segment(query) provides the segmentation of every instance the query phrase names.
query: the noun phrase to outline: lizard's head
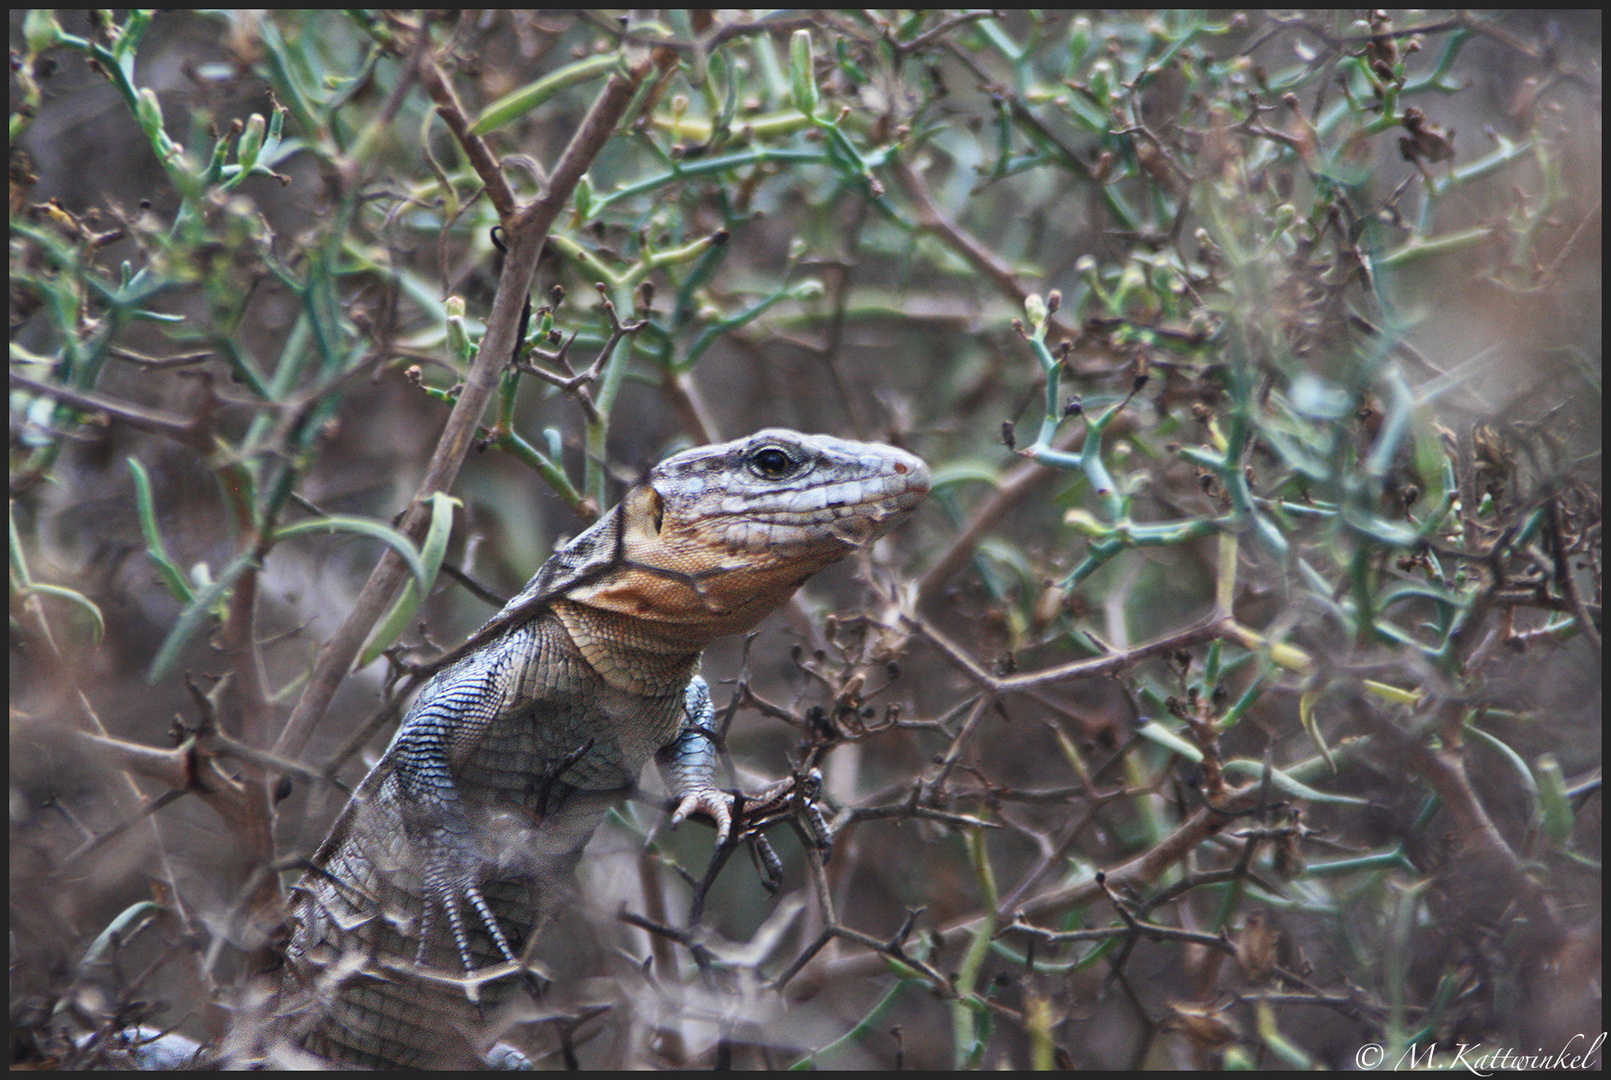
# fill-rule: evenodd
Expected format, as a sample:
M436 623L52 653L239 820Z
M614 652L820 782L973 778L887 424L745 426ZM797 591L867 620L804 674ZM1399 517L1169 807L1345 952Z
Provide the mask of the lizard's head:
M664 460L651 471L647 484L661 500L661 542L675 544L682 535L723 551L826 564L885 535L927 496L932 481L924 461L898 448L772 428L733 442L691 449Z
M663 461L623 501L619 511L619 570L567 592L577 602L632 615L640 628L658 624L691 641L744 631L786 602L798 586L816 572L880 538L906 517L928 495L932 476L922 459L893 447L770 428L738 441L687 450Z

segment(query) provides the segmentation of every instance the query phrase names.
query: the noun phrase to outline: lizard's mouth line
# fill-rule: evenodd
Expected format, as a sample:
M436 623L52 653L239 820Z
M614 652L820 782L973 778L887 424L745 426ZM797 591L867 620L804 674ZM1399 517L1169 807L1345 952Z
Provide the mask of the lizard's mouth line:
M831 501L823 505L800 509L783 506L768 510L751 509L710 514L710 518L751 521L760 524L794 526L798 527L829 523L853 516L872 516L881 521L911 512L929 495L932 484L926 468L919 466L916 476L911 477L910 486L898 494L873 495L853 501ZM888 505L886 509L879 513L879 507Z
M903 498L892 510L876 515L871 513L882 501L876 499L853 503L837 503L810 510L793 511L785 509L769 512L737 512L720 515L724 520L750 522L759 525L794 527L798 528L828 524L854 518L871 518L875 516L880 521L908 513L917 506L926 492L914 490L909 494L910 502Z

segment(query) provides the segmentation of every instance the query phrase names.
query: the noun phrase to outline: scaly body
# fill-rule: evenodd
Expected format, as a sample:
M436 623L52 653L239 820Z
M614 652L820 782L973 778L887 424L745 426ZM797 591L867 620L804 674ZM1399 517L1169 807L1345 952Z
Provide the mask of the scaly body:
M772 429L731 443L691 450L668 459L599 522L553 556L515 599L465 644L423 688L384 756L363 782L293 894L280 1013L301 1046L326 1060L372 1067L476 1065L487 1052L486 1018L520 983L527 951L601 817L655 757L678 804L674 821L698 812L713 817L723 838L731 821L731 799L715 787L709 692L697 673L701 651L717 637L745 631L782 605L809 576L886 533L927 495L930 475L921 460L894 448Z

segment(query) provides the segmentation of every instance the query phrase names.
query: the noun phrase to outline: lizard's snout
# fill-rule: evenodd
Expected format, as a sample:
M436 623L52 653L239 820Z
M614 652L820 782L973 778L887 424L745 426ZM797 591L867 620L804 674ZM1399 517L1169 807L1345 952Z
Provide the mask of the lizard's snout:
M886 470L896 478L895 486L902 489L898 495L901 510L910 510L929 494L932 486L932 474L926 463L915 455L893 447L880 447L889 459Z

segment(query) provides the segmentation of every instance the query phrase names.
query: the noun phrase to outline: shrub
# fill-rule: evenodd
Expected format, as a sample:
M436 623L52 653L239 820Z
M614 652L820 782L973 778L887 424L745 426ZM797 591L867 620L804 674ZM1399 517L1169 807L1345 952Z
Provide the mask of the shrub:
M703 833L666 834L656 798L627 806L596 841L552 1015L512 1033L528 1053L596 1066L1368 1065L1481 1046L1570 1053L1598 1024L1600 525L1599 446L1599 18L1497 12L1389 20L1385 14L682 12L616 19L597 13L28 13L13 18L11 289L13 1059L87 1063L135 1021L217 1037L280 899L390 729L421 660L454 642L665 452L773 424L902 442L936 467L930 506L860 569L814 582L786 625L712 650L707 663L740 787L818 767L834 855L781 837L783 893L770 900L737 860L708 876Z

